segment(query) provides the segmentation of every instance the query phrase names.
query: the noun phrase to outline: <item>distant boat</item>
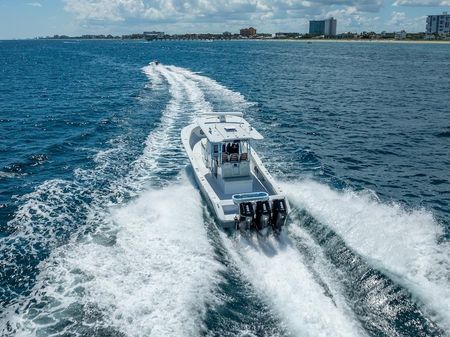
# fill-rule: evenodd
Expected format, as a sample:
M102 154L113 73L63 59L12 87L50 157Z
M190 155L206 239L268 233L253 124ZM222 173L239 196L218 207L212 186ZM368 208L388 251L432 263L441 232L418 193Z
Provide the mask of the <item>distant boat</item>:
M182 142L192 165L195 178L205 199L219 221L220 225L225 228L234 228L244 231L255 230L262 234L274 233L279 234L286 222L289 209L289 204L281 189L266 169L252 146L252 142L263 139L262 135L251 126L242 116L241 112L215 112L203 115L194 123L183 128L181 134Z

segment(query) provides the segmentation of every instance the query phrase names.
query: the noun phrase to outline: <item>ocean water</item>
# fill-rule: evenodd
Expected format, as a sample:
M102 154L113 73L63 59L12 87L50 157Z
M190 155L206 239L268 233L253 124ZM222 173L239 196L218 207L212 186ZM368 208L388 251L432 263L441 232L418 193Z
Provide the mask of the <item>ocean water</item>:
M357 43L226 42L0 41L0 336L450 336L450 95L450 45ZM236 237L218 229L195 185L179 137L180 129L205 111L240 111L266 138L255 146L268 168L286 191L293 210L289 226L278 240ZM150 62L156 58L162 63L156 66Z

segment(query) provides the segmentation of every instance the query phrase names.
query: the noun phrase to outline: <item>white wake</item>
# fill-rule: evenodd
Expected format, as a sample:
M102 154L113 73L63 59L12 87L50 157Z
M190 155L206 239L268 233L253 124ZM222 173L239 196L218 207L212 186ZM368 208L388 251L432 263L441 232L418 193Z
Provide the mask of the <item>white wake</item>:
M290 182L283 185L291 201L297 206L305 209L314 217L333 230L345 241L347 245L363 257L376 268L386 273L395 281L410 290L412 294L427 306L429 311L440 323L450 330L450 246L447 242L437 243L443 232L443 228L438 224L430 213L424 210L407 211L396 204L383 204L366 193L357 193L350 191L338 192L331 190L328 186L315 182L307 180L295 183Z
M324 289L319 285L311 274L298 251L288 243L274 239L259 241L254 237L249 240L241 238L236 241L231 240L223 235L223 240L235 262L243 274L259 293L278 314L280 318L294 335L303 336L365 336L364 332L357 322L351 311L343 301L338 303L334 302L330 297L326 295Z
M218 271L221 267L215 262L214 253L206 235L200 198L193 186L180 174L186 163L179 136L182 127L190 122L196 115L212 110L211 104L205 100L203 93L197 84L180 73L163 66L148 66L143 69L156 91L165 86L170 95L170 100L163 112L158 126L148 135L142 154L132 163L128 174L111 183L110 194L116 196L117 203L109 203L110 197L97 193L87 216L91 233L58 249L40 266L40 273L31 298L20 307L8 308L7 320L18 335L45 335L52 331L58 334L73 334L77 324L90 325L85 321L71 321L72 315L98 310L101 317L94 326L113 327L129 336L155 336L168 335L175 336L198 335L202 329L202 320L208 303L216 301L212 291L219 280ZM117 149L100 151L95 157L98 171L77 170L76 176L79 181L88 181L111 166L115 151L123 151L124 142ZM123 205L122 195L131 195L135 200ZM59 323L65 320L72 322L65 327L61 327ZM39 207L45 214L39 215L48 218L45 208ZM35 301L40 308L34 308ZM67 221L77 221L72 217ZM170 172L170 178L164 178Z

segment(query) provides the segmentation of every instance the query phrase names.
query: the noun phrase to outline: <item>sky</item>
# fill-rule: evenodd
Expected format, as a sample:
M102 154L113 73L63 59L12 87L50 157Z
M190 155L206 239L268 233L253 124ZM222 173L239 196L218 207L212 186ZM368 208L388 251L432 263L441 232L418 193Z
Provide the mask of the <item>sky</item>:
M308 33L308 20L332 17L337 19L337 32L388 31L398 31L417 32L424 31L426 15L440 14L444 11L450 12L450 0L262 0L76 0L0 0L0 39L30 38L57 34L61 35L104 34L120 35L155 30L171 34L178 33L202 33L206 32L219 33L227 31L237 34L240 28L252 26L262 33L289 32Z

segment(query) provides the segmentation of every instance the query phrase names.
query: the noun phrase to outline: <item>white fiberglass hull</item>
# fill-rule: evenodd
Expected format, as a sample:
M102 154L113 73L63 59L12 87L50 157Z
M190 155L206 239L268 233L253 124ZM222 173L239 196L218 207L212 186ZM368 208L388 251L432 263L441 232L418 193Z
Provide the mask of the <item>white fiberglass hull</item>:
M233 196L237 193L262 192L267 193L269 200L272 201L276 199L286 199L281 189L263 165L257 153L252 149L250 154L251 160L251 169L249 177L246 178L246 186L242 185L242 190L240 190L239 182L230 182L237 184L234 190L236 193L227 193L220 187L220 183L211 171L206 165L202 156L201 143L205 138L196 124L192 124L187 126L182 130L181 135L182 142L192 166L195 179L203 196L216 217L220 225L225 228L234 228L239 215L239 207L233 201ZM287 211L289 211L289 204L286 202Z

